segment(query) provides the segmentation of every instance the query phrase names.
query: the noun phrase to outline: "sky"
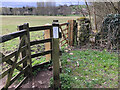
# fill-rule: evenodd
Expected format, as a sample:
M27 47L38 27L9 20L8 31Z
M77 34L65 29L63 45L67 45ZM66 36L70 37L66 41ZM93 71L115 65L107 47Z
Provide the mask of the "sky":
M3 0L5 1L2 0L2 7L19 7L28 6L32 6L36 7L37 6L36 3L39 2L56 2L56 6L67 4L68 5L72 5L70 4L74 5L78 5L78 3L82 5L85 4L83 0Z
M63 0L2 0L2 2L63 2ZM77 1L83 2L85 0L64 0L64 2L79 2Z
M0 2L79 2L77 1L81 2L84 2L85 0L1 0ZM88 2L108 2L113 1L111 2L116 2L120 1L120 0L86 0Z
M78 1L80 5L82 5L86 3L84 2L85 0L3 0L1 1L0 2L1 3L3 4L0 4L0 8L1 6L4 7L17 7L30 6L36 7L36 5L37 7L36 2L56 2L56 6L67 4L68 5L78 5ZM93 1L98 2L104 2L109 1L107 2L111 1L115 2L120 1L120 0L86 0L88 2L95 2Z

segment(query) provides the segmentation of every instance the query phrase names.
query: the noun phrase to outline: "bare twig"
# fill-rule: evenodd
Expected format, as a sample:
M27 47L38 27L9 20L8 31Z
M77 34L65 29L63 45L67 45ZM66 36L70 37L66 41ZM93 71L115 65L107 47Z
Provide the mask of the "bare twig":
M111 4L115 10L117 14L118 11L120 14L120 10L119 12L118 7L117 9L112 1Z
M88 10L90 22L90 29L92 30L91 20L91 16L89 7L87 1L85 0L86 5Z

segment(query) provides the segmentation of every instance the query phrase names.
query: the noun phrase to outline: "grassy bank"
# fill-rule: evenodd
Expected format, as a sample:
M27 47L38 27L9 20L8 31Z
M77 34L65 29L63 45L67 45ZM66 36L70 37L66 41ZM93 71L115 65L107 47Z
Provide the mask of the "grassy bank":
M69 53L64 53L61 58L63 70L63 73L61 75L62 88L118 88L118 55L114 53L110 53L106 51L105 50L101 52L102 51L86 50L81 50L83 51L78 50L74 50Z

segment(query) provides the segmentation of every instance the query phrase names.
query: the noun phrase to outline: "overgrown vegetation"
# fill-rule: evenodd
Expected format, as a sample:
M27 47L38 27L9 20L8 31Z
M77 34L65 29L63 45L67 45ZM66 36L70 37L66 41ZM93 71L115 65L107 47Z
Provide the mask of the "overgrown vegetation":
M106 43L107 44L107 48L110 49L117 50L118 48L118 46L120 38L119 39L120 33L119 27L120 21L119 22L120 16L120 14L108 14L103 21L101 30L96 36L96 41L101 39L104 40L104 45Z
M114 53L110 53L105 50L101 51L89 50L81 50L83 51L78 50L74 50L69 53L63 53L62 57L61 57L63 72L61 75L61 87L64 88L117 88L118 86L118 55Z
M71 86L71 82L75 81L74 80L71 76L66 73L65 74L61 74L60 76L61 84L61 88L64 89L73 88ZM50 87L53 88L53 78L51 78L50 81Z

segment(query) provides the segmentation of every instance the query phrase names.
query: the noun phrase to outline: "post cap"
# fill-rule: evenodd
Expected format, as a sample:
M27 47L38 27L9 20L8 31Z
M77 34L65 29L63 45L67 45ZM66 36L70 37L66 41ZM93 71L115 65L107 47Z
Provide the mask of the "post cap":
M59 24L58 20L53 20L53 23L51 24Z
M53 20L53 22L58 22L58 20Z

